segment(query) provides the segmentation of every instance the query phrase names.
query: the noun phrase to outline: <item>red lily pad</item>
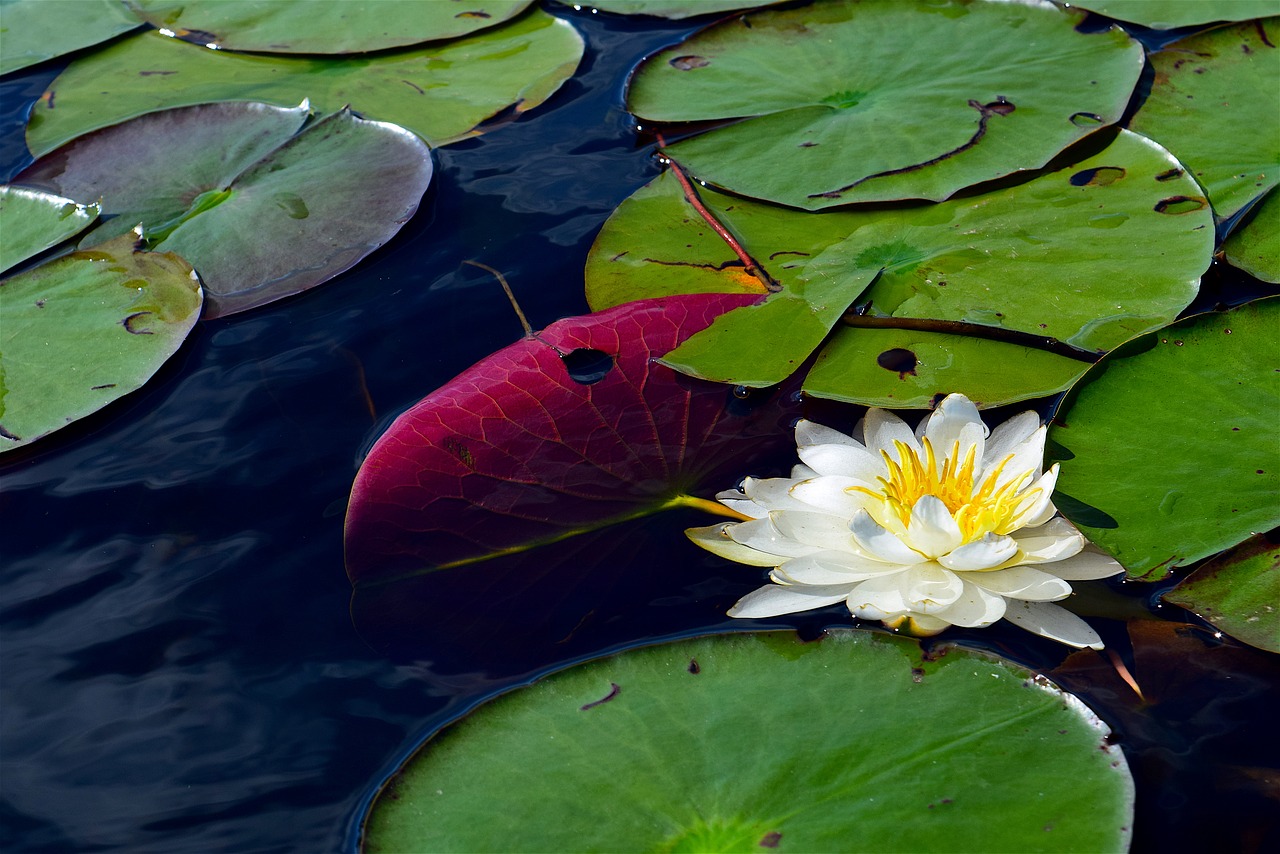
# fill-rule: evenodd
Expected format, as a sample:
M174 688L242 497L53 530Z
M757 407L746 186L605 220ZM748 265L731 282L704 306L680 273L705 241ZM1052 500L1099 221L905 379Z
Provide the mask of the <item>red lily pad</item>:
M630 303L596 314L565 319L484 359L401 415L371 449L354 482L346 523L347 570L354 584L389 581L509 554L693 502L689 495L701 486L710 494L731 485L763 454L792 442L789 427L793 397L788 392L748 391L689 378L651 361L710 324L717 315L759 298L748 294L695 294Z

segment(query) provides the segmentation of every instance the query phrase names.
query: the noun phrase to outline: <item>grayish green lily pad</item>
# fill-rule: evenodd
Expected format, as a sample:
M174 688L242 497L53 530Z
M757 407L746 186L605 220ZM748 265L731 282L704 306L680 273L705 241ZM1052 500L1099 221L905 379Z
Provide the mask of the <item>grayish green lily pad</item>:
M1276 0L1086 0L1079 2L1072 0L1071 5L1090 10L1120 20L1158 29L1167 29L1223 21L1240 21L1280 13L1280 2Z
M1080 361L1049 353L1031 359L1017 348L1048 338L1082 351L1101 352L1172 319L1195 297L1199 276L1210 264L1214 238L1209 205L1170 154L1143 137L1122 131L1104 151L1027 182L991 193L924 206L804 213L701 190L706 205L783 288L762 305L731 311L662 360L677 369L710 379L756 386L774 385L796 370L852 307L869 318L933 321L928 376L877 366L887 340L908 340L857 328L841 329L823 346L821 361L804 386L818 396L883 405L890 388L903 392L894 405L928 407L935 392L965 390L990 405L1058 391L1083 369ZM768 293L686 201L677 180L668 172L626 200L606 223L590 253L586 270L588 302L596 310L634 299L703 291ZM970 342L947 324L970 324L981 337L1003 336L1008 357L1021 362L1023 382L1015 371L1001 380L991 376L992 344ZM862 385L867 373L884 375L872 388ZM946 348L955 352L951 361L939 357Z
M927 660L913 640L842 629L808 644L787 633L721 635L643 648L571 668L492 701L431 740L382 790L365 824L364 849L367 853L417 851L773 851L784 852L861 851L1127 851L1134 791L1123 754L1106 739L1109 730L1075 698L1014 665L955 648Z
M628 91L628 108L645 121L672 122L742 119L668 146L667 152L702 180L738 193L809 210L854 202L918 198L942 200L965 187L1043 165L1069 144L1121 117L1143 65L1142 48L1119 29L1087 34L1074 29L1084 13L1065 11L1049 3L941 2L908 5L894 0L867 0L857 3L828 3L781 11L769 10L721 22L644 61Z
M83 134L153 111L211 102L253 100L288 107L307 100L317 112L332 113L348 105L366 117L399 124L437 146L484 133L486 121L507 110L517 115L542 103L572 75L584 51L583 40L569 23L536 10L505 25L441 45L346 58L313 58L238 54L206 49L154 33L142 33L72 62L52 84L32 112L27 131L28 148L38 157Z
M1223 631L1248 644L1280 654L1280 547L1257 534L1236 548L1207 562L1161 598L1189 609Z
M1225 258L1232 265L1263 281L1275 284L1280 282L1280 191L1273 190L1247 214L1247 218L1233 230L1223 246Z
M1206 189L1218 217L1223 220L1241 210L1246 204L1280 183L1280 109L1276 106L1280 87L1280 18L1273 17L1200 33L1168 45L1150 58L1156 74L1150 95L1131 120L1131 128L1157 140L1182 161Z
M125 235L98 247L64 256L0 282L0 453L25 445L95 411L141 386L177 350L199 317L202 297L200 286L190 266L175 254L134 251L135 235Z
M145 237L157 248L178 252L198 269L208 296L207 316L216 317L252 308L313 287L341 273L391 238L416 210L433 174L430 151L420 139L397 126L359 119L347 110L326 116L294 136L305 117L304 108L282 109L249 102L203 105L147 115L75 141L26 169L17 180L74 196L101 195L104 212L117 216L108 229L143 222Z
M98 217L99 207L96 203L85 205L71 199L27 188L4 185L0 189L0 273L82 231Z
M0 0L0 74L6 74L107 40L142 25L138 19L130 15L119 0Z
M1089 538L1126 566L1129 577L1157 581L1176 567L1195 562L1280 524L1280 445L1277 440L1280 409L1280 298L1272 297L1225 312L1195 315L1126 343L1089 370L1064 401L1049 431L1049 458L1062 461L1054 502Z
M454 38L500 24L520 13L532 0L432 0L428 2L404 2L400 0L366 0L359 2L262 2L258 0L220 0L195 4L182 0L127 0L140 17L182 39L223 49L272 53L342 54L383 50L434 40Z
M645 15L673 19L682 19L702 15L740 10L778 4L787 0L556 0L559 4L581 8L588 8L623 15Z

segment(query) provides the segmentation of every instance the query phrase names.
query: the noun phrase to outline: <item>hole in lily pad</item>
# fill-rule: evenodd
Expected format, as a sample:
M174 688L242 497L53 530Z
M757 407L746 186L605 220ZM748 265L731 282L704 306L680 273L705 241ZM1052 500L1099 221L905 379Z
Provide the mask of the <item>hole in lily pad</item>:
M614 366L614 358L610 355L598 350L587 348L578 348L560 357L571 379L582 385L590 385L603 380Z
M918 358L913 351L902 348L893 348L882 352L876 357L877 364L884 369L898 373L900 379L904 379L908 375L916 375L916 368L918 364Z
M1088 112L1077 112L1070 116L1070 120L1074 125L1081 126L1094 126L1104 124L1104 119L1096 113Z
M1074 186L1085 186L1089 185L1102 186L1107 186L1124 177L1127 173L1123 168L1106 166L1087 169L1077 172L1070 177L1069 182Z
M1155 212L1166 214L1176 215L1194 212L1204 209L1209 204L1206 198L1179 195L1160 200L1154 207Z

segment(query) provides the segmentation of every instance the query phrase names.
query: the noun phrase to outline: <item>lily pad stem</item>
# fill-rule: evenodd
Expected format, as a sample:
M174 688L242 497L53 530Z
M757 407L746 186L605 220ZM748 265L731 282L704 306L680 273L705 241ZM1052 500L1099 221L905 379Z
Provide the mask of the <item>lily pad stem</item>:
M537 336L531 326L518 303L508 283L502 273L486 264L471 260L464 260L463 263L483 269L496 277L508 298L528 338L536 338Z

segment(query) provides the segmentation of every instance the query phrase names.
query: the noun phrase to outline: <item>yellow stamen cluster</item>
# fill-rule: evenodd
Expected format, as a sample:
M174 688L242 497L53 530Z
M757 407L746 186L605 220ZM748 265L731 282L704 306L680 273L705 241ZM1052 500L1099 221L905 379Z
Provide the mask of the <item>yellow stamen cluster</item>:
M898 458L897 462L885 451L881 452L886 465L887 477L876 478L883 488L878 492L862 487L851 488L881 501L904 527L910 525L912 508L920 498L930 494L942 501L959 527L965 543L979 539L987 533L1007 534L1021 527L1021 520L1034 505L1041 492L1039 488L1021 491L1035 476L1034 470L1027 470L1000 485L999 480L1012 455L1007 456L991 469L976 488L976 446L971 445L961 461L958 440L940 466L930 442L926 437L922 442L923 456L904 442L895 442Z

